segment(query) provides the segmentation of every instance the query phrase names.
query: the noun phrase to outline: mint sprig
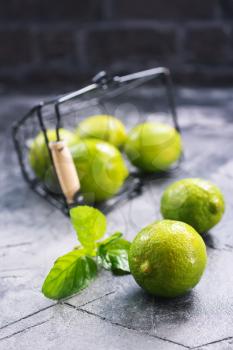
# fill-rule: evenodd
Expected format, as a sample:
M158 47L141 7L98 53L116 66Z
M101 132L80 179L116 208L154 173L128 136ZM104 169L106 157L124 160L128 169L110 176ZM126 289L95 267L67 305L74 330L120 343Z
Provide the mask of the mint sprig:
M128 254L130 242L124 239L121 233L115 233L101 242L98 241L106 234L107 220L103 213L96 209L88 206L78 206L70 210L71 221L77 234L77 237L81 246L75 247L72 251L57 259L45 280L42 287L42 291L45 296L51 299L58 300L68 297L87 287L91 281L97 276L98 267L102 267L113 272L116 275L120 275L130 273L128 262Z

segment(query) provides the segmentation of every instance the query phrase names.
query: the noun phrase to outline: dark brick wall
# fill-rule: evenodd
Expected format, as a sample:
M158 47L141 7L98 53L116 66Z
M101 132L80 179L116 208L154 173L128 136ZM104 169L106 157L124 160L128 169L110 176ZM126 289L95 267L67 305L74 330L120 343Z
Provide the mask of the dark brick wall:
M71 0L62 1L48 0L8 0L1 3L0 20L0 84L28 85L32 84L76 84L89 78L100 69L105 69L113 73L120 73L153 67L159 65L165 65L170 67L177 82L187 84L233 84L233 0L110 0L87 0L83 1Z

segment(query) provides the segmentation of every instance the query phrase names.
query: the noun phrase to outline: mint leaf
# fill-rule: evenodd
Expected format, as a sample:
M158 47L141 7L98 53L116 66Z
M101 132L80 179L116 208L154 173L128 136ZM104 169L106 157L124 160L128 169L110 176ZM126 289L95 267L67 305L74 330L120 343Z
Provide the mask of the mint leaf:
M58 300L70 296L75 293L87 287L90 281L96 276L97 272L97 266L95 261L90 257L85 255L85 251L82 249L72 251L56 260L53 266L45 280L42 289L43 294L48 298Z
M107 246L110 244L111 244L116 241L123 236L122 233L118 232L117 232L113 234L104 240L99 243L99 247L101 245L106 247Z
M70 215L72 223L76 231L79 242L84 246L88 252L93 253L93 251L96 247L96 241L103 237L106 231L107 224L106 219L103 213L96 209L92 207L86 206L78 206L70 210Z
M98 260L105 269L110 270L115 274L119 275L120 274L125 274L130 273L128 262L128 251L130 246L130 242L122 238L122 233L115 233L103 242L99 243L98 248L97 254L98 256Z

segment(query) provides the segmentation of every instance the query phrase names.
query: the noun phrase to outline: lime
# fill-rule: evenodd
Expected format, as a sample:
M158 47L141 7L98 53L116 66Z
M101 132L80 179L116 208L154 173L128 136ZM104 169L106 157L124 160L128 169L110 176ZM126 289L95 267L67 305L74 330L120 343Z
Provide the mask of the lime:
M110 115L95 115L87 118L80 123L77 129L78 135L82 138L91 138L100 139L108 142L112 144L117 147L121 147L124 143L126 139L127 134L124 126L120 120Z
M133 128L129 133L125 145L125 152L131 162L137 167L146 172L153 172L166 170L175 162L179 159L182 149L180 134L174 128L169 125L155 122L145 122L147 123L140 124Z
M119 191L128 175L128 171L120 151L112 145L103 141L90 139L83 140L75 146L71 148L71 151L73 158L79 177L81 186L81 190L87 202L98 202L110 198Z
M221 219L224 212L224 199L223 195L218 187L208 181L196 178L186 178L178 181L170 185L164 192L161 201L161 213L165 219L179 220L187 223L194 227L199 233L203 233L207 231L217 224Z
M205 269L207 258L205 243L199 234L190 226L182 222L169 220L161 220L150 225L141 230L137 235L131 245L129 253L129 264L132 275L138 284L144 289L155 296L168 297L175 297L183 294L192 289L199 281Z
M51 163L48 151L43 132L40 132L33 141L30 147L29 156L29 162L37 177L42 180L45 180L46 177L50 178L50 176L46 176L51 173ZM59 131L61 140L66 140L69 147L77 143L78 139L77 135L68 130L64 129L60 129ZM56 130L49 129L45 132L47 132L47 136L49 141L56 141L57 137L56 134Z

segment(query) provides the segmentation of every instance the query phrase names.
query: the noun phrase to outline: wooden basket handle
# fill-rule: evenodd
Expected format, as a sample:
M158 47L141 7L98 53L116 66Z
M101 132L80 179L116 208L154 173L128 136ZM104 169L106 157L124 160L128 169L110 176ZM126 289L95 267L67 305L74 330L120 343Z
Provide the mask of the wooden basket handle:
M78 176L73 160L71 153L65 141L58 141L56 142L50 142L49 145L51 152L54 165L59 182L64 195L66 199L68 204L72 204L74 201L74 197L76 193L80 190L80 184Z

